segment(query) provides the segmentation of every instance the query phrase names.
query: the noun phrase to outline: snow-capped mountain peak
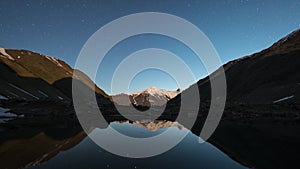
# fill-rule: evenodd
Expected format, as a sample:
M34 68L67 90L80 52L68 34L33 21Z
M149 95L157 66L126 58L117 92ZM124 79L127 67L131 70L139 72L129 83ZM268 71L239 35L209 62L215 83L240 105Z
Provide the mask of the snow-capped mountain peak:
M148 93L149 95L156 96L163 96L168 98L169 99L170 99L174 97L179 93L181 92L179 91L169 91L155 87L152 87L139 91L131 93L130 95L138 95L144 93Z
M127 95L125 94L121 94L113 96L113 100L118 104L123 105L128 105L132 103L135 105L145 106L158 105L158 106L166 104L167 101L173 98L178 95L181 91L180 89L179 89L175 91L169 91L155 87L151 87L140 91L134 92L131 93ZM128 99L124 99L124 95L128 96L131 103L128 103Z

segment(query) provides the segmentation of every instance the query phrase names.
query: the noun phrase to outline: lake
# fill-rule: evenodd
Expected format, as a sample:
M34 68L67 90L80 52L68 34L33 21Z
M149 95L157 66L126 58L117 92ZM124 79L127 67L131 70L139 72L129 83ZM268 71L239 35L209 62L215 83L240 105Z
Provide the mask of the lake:
M15 117L5 118L4 122L0 123L0 169L20 169L24 168L41 169L66 168L73 169L86 168L90 169L99 168L176 168L206 168L210 169L219 168L264 168L268 169L281 168L295 168L295 166L300 166L299 154L300 146L300 125L298 121L278 121L266 119L261 119L253 121L223 119L220 123L217 129L207 142L200 144L198 135L201 130L202 119L197 119L196 124L190 131L179 123L175 122L162 120L133 122L116 120L116 117L112 117L108 120L109 124L99 125L100 128L91 129L91 136L98 136L102 141L100 133L107 132L111 128L129 137L140 138L148 138L162 134L167 130L171 133L166 139L166 143L173 143L176 136L186 133L186 137L178 144L167 152L148 158L128 158L115 155L107 151L100 147L91 140L82 129L75 117L69 117L60 118L44 117ZM119 141L108 137L102 137L112 142ZM152 150L154 146L147 144L148 150ZM111 144L127 147L128 145L124 144ZM3 112L3 116L8 114Z
M41 164L37 163L33 165L37 165L31 169L50 169L57 168L80 169L85 168L90 169L107 168L118 169L122 168L127 169L136 169L141 168L145 169L174 168L187 168L191 169L207 168L215 169L224 168L232 168L239 169L246 168L232 159L213 145L207 142L199 144L199 137L188 131L187 135L180 143L170 150L162 154L147 158L128 158L115 155L108 152L97 145L88 137L83 138L78 144L71 148L58 153L53 157ZM151 128L147 128L143 123L115 122L110 123L110 126L121 133L125 134L130 137L143 138L154 136L159 134L168 129L175 135L182 132L186 132L184 127L175 122L162 121L160 122L151 123ZM91 134L97 134L97 130L107 130L105 129L94 129ZM49 152L45 152L44 158L49 158ZM173 137L169 137L169 141L172 142ZM158 128L155 124L159 124ZM163 123L169 123L166 125Z

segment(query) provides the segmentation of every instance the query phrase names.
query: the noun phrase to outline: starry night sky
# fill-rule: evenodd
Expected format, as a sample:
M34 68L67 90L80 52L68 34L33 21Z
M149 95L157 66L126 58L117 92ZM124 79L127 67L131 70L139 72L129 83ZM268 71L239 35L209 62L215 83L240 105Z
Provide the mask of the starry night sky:
M122 16L139 12L163 12L173 14L183 18L191 22L200 28L208 37L211 40L224 63L239 57L257 52L269 46L292 31L300 28L300 0L270 0L266 1L260 0L214 0L210 1L190 0L175 0L153 1L136 0L76 1L46 1L34 0L30 1L12 0L2 0L0 3L0 47L22 49L26 49L34 51L61 59L73 66L82 47L89 37L100 28L109 22ZM110 82L113 71L116 65L129 54L137 50L152 47L157 47L169 50L181 56L190 67L198 80L207 75L200 63L187 56L193 55L188 49L179 43L166 38L148 35L134 37L127 40L115 47L107 56L105 61L99 70L99 76L97 76L96 83L108 93L110 93ZM174 79L170 78L167 74L154 70L150 70L142 73L133 80L130 91L136 91L147 87L154 86L171 90L175 90L178 86L174 83Z

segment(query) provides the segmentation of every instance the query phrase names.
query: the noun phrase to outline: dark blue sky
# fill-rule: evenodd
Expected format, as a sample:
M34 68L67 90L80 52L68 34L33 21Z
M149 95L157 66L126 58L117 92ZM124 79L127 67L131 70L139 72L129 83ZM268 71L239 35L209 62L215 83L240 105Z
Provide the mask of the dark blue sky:
M0 1L0 36L0 46L7 48L27 49L62 59L73 66L81 48L90 36L101 27L109 22L122 16L139 12L163 12L173 14L183 18L191 22L200 28L211 40L220 56L223 63L236 58L262 50L292 31L300 28L300 0L285 0L287 1L271 0L266 1L258 0L218 0L212 1L188 0L175 0L153 1L134 0L80 1L43 1L35 0L29 1L11 0L3 1ZM104 63L100 68L96 83L107 92L110 93L110 79L116 65L127 55L137 50L152 47L157 47L169 50L181 56L184 61L190 66L197 79L204 77L206 73L201 64L195 60L187 56L194 55L191 51L176 41L163 37L149 36L139 36L128 39L114 48L107 56ZM129 91L137 90L152 86L173 90L177 88L174 80L164 73L154 70L151 70L140 73L133 81Z

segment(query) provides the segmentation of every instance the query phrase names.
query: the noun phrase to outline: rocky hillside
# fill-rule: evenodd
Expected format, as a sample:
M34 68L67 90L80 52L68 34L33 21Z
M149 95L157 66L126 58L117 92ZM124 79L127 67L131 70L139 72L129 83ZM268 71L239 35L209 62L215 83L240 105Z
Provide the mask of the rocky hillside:
M49 102L70 103L72 100L72 80L73 78L83 85L85 89L90 90L95 89L96 95L100 103L109 103L109 96L94 84L92 80L82 72L73 69L63 61L52 57L43 55L27 50L16 50L0 48L0 102L7 105L2 105L2 107L10 107L6 103L11 101L26 102L38 102L51 103ZM12 107L19 107L15 103Z
M223 65L225 71L227 84L227 103L259 104L287 103L296 104L300 104L300 30L297 30L275 43L270 47L262 51L249 56L246 56ZM210 79L207 77L197 82L197 83L201 97L201 102L209 101L211 96L210 85ZM176 105L180 104L180 95L177 96L168 103L171 105ZM217 71L214 74L214 78L218 78Z
M169 91L161 89L155 87L151 87L137 92L135 92L128 94L120 94L112 96L114 102L115 102L120 105L128 105L133 104L136 106L144 106L149 107L152 105L156 106L160 106L166 104L167 102L168 101L178 95L181 91L179 88L177 91Z

